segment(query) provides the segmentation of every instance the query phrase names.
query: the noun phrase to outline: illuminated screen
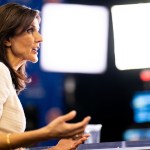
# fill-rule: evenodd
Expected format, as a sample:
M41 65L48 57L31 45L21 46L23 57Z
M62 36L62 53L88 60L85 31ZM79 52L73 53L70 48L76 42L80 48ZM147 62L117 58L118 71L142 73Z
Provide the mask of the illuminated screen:
M113 27L114 37L114 41L115 61L116 67L120 70L140 69L145 68L149 68L150 66L150 15L150 3L143 3L145 4L140 3L142 4L138 4L118 5L114 6L111 8Z
M123 134L123 140L128 141L133 141L146 140L150 140L150 129L148 128L140 128L138 129L130 129L126 130Z
M108 11L105 7L97 6L93 6L74 4L45 4L42 9L42 16L41 31L43 38L43 42L41 46L40 60L40 65L43 70L48 71L60 72L87 73L101 73L105 72L107 65L107 54L108 32L108 27L109 15Z
M139 92L135 94L132 100L132 110L133 108L134 119L135 123L141 123L150 122L150 93L149 91L145 92L147 91L143 92Z

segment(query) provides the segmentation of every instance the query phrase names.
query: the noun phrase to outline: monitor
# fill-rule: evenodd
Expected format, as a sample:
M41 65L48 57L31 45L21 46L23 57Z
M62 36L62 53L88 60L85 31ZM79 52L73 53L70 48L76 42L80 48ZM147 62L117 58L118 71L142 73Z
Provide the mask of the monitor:
M135 116L133 116L135 123L141 123L150 122L150 91L143 91L135 93L131 102L132 102L131 104L133 111L133 115Z

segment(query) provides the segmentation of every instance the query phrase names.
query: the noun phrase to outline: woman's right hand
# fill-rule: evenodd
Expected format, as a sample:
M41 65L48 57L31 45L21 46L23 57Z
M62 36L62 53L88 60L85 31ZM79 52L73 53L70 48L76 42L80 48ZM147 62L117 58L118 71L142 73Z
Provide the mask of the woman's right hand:
M59 117L55 119L45 127L44 127L47 131L48 137L47 137L48 139L55 138L68 138L72 137L71 138L77 135L80 135L84 133L84 130L86 126L89 122L91 118L92 117L85 117L82 121L75 123L68 123L68 121L72 120L76 115L76 111L72 111L70 112L65 115Z

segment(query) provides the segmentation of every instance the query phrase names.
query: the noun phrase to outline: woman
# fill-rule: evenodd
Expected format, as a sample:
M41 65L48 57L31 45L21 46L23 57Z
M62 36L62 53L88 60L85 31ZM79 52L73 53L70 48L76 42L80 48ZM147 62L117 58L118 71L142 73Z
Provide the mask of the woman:
M60 141L56 146L50 149L56 150L58 149L65 150L73 150L80 144L86 140L89 135L83 135L84 130L86 126L90 120L90 117L86 117L80 122L72 124L67 122L72 119L76 116L76 112L73 111L63 116L59 117L46 126L42 128L32 131L24 132L26 123L23 109L19 99L17 95L26 87L26 84L30 82L30 78L28 78L25 68L27 62L29 61L35 64L38 60L38 52L42 38L39 32L39 28L40 18L38 10L33 10L27 7L17 4L13 3L9 3L0 7L0 149L13 149L22 147L26 147L36 142L47 140L53 138L68 138ZM66 146L65 146L64 142L67 142ZM73 137L77 137L76 139Z

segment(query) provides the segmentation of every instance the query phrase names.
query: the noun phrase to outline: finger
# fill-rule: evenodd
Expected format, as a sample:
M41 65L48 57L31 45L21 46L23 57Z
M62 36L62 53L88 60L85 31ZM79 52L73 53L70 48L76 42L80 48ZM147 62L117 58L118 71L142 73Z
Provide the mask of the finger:
M72 138L76 137L77 135L81 137L84 132L84 128L80 128L75 130L71 132L70 132L69 136ZM90 134L85 134L88 136Z
M68 121L73 119L76 115L76 111L74 110L70 112L63 116L62 116L65 121Z
M75 126L84 127L88 124L91 119L91 118L92 117L88 116L86 117L81 121L75 124L77 125Z
M72 123L72 126L74 126L74 130L77 130L77 132L80 128L82 132L83 133L86 126L89 122L91 119L91 118L92 117L88 116L86 117L81 121L76 123Z
M82 122L83 122L83 124L87 125L91 119L91 118L92 117L88 116L84 118Z
M77 145L79 145L86 141L88 139L85 137L78 139L76 142Z
M80 140L82 140L82 143L88 139L88 137L84 137Z
M90 135L91 134L86 134L80 133L82 134L77 134L71 139L76 140L81 140L79 139L83 140L81 139L87 139Z
M82 134L82 137L85 137L87 138L91 135L89 134Z

